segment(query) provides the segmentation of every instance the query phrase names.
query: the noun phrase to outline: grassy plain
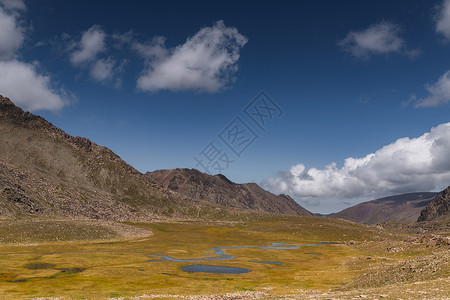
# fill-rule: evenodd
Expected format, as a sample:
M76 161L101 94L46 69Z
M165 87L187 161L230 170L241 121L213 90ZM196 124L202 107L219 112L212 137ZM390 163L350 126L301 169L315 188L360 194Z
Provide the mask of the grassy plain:
M429 270L428 256L430 262L441 258L440 253L448 252L448 248L428 247L424 244L408 242L412 235L388 230L378 227L361 225L345 221L316 217L277 217L264 220L240 222L176 222L145 224L123 224L115 225L92 221L57 221L51 220L29 221L17 221L18 227L12 221L0 221L0 299L21 299L55 297L66 299L88 299L129 298L142 295L202 295L261 292L267 297L282 297L304 294L319 299L334 291L354 296L351 291L376 290L379 295L386 284L409 284L447 279L450 275L448 263L437 261L436 270ZM267 249L253 248L229 249L224 252L238 258L230 260L203 262L148 261L160 258L151 254L167 255L179 259L214 257L212 247L255 246L268 246L272 243L314 244L319 242L334 242L339 244L316 246L301 246L297 249ZM251 273L239 274L190 273L182 271L182 267L192 264L203 264L250 269ZM423 270L407 276L400 276L410 261L415 265L416 260ZM249 261L278 261L283 265L254 263ZM383 280L370 279L369 274L378 273ZM426 260L421 266L419 260Z

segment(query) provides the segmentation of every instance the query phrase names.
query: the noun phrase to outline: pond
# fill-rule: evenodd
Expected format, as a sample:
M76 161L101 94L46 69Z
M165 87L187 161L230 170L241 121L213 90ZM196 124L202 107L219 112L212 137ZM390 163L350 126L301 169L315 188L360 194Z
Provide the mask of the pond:
M184 271L189 272L197 272L225 274L239 274L252 272L250 270L242 268L232 267L218 266L206 265L202 265L197 264L193 265L180 268Z
M160 257L160 259L156 259L148 260L148 262L164 261L181 262L197 262L222 261L236 259L237 257L224 253L224 250L248 248L255 248L267 250L285 250L298 249L301 247L318 247L331 244L337 244L339 243L324 242L314 244L304 244L282 243L271 243L270 246L251 246L247 245L243 246L223 247L215 247L211 249L216 257L212 257L208 253L201 258L180 259L165 255L157 254L150 254L151 256ZM189 272L223 273L226 274L238 274L251 272L251 270L239 268L220 266L216 266L195 264L195 265L180 268L184 271ZM268 261L251 261L249 262L257 263L278 265L282 265L282 262ZM322 255L319 253L305 253L308 255Z
M162 259L154 259L147 261L150 262L162 261L185 262L190 262L213 261L221 261L225 260L236 259L237 257L224 253L224 250L233 249L251 248L255 248L273 250L282 250L299 249L301 246L306 247L318 247L324 245L335 244L339 243L323 242L315 244L304 244L282 243L271 243L270 246L244 246L222 247L215 247L211 249L217 257L212 257L209 255L204 255L203 258L182 259L178 259L173 257L159 254L148 254L152 256L160 257Z
M39 252L34 254L44 255L65 254L96 253L127 253L140 254L157 259L146 260L149 262L165 261L180 262L198 262L221 261L236 259L237 257L224 253L224 251L232 249L255 248L266 250L283 250L300 249L300 247L319 247L324 245L339 244L334 242L320 242L322 243L310 244L280 243L274 243L264 246L253 246L249 245L226 247L215 247L210 249L214 254L206 254L201 258L180 259L165 255L144 252L120 250L96 250L78 251L56 252ZM236 268L221 266L214 266L197 264L181 268L183 271L190 272L224 273L227 274L238 274L251 272L251 270L240 268ZM39 269L55 269L61 271L58 275L78 273L84 271L84 268L71 268L61 269L52 264L35 262L37 263L30 263L24 266L25 268L34 270ZM278 265L282 265L282 262L270 261L258 261L249 261L255 263ZM0 256L15 255L27 255L31 253L27 252L11 252L9 253L2 253ZM323 255L319 253L306 252L305 255ZM144 271L142 268L138 271ZM37 259L41 259L40 255Z
M278 265L282 265L282 263L281 262L269 261L248 261L254 263L270 264Z

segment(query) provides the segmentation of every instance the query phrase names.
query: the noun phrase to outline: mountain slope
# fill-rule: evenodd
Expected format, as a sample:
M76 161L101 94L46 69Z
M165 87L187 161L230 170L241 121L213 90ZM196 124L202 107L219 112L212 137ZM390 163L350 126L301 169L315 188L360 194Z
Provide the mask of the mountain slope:
M425 221L439 221L443 220L450 221L450 186L444 190L437 195L426 207L422 210L418 219L418 222Z
M41 117L22 110L7 98L0 96L0 218L48 217L55 218L82 218L124 221L150 221L163 218L195 218L200 217L213 219L218 216L223 217L239 214L243 211L227 207L225 202L218 205L174 192L154 182L128 164L109 149L98 145L85 138L70 136ZM271 203L254 208L273 212ZM255 188L254 194L259 193L262 198L268 193ZM286 204L298 209L290 199L285 199ZM277 207L281 198L277 200L273 205ZM275 198L266 197L269 202ZM248 214L255 213L249 210Z
M214 176L203 173L195 169L172 169L170 170L160 170L146 173L145 176L155 183L163 186L176 193L195 199L208 201L214 204L243 209L250 209L266 211L276 213L294 215L313 215L297 203L287 195L275 195L263 189L254 183L238 184L232 182L224 176L219 174Z
M411 193L387 197L361 203L349 208L345 209L340 212L328 215L329 217L346 219L355 222L367 224L376 224L386 222L402 222L404 223L415 222L421 211L436 195L436 193L424 192L420 193Z
M87 139L70 136L41 117L25 112L16 106L8 99L0 96L0 217L45 216L78 217L118 220L151 220L167 212L170 206L176 206L176 200L169 197L154 186L140 173L107 148L99 146Z

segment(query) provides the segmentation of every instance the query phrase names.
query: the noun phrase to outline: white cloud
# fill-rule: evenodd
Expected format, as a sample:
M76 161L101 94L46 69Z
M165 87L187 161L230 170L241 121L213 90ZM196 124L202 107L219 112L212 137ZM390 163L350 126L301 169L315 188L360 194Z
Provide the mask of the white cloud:
M345 38L338 43L343 50L348 52L354 57L362 59L367 59L372 55L383 55L391 53L403 53L413 59L420 53L419 50L414 50L410 51L405 49L405 42L401 35L401 28L396 24L388 22L380 22L372 25L366 29L361 31L350 31Z
M169 54L169 50L165 46L165 38L161 36L155 36L151 42L145 43L134 42L132 45L132 49L134 50L141 56L150 63L153 60L160 60L166 58Z
M19 106L26 110L32 111L41 110L50 110L55 111L59 110L68 102L65 98L65 94L62 90L58 91L53 87L51 77L40 73L37 68L37 63L31 64L17 60L19 48L21 48L24 38L24 31L18 20L20 16L20 12L26 10L25 2L18 0L0 0L0 94L8 97Z
M185 43L173 49L167 49L164 45L164 38L156 38L151 44L135 44L134 48L147 60L148 67L139 78L136 86L143 91L155 92L161 90L172 90L176 91L191 90L202 92L215 92L223 88L232 80L232 76L238 69L237 64L240 50L247 42L247 38L239 33L237 29L232 27L226 27L222 21L218 21L211 27L205 27L192 37L188 38Z
M450 0L444 0L438 11L437 15L435 16L436 24L436 31L441 34L447 39L450 39Z
M114 47L119 48L121 48L126 45L129 45L135 42L135 35L133 31L131 29L130 31L123 33L117 33L117 32L110 35L110 37L115 43L114 42Z
M94 25L82 34L80 41L70 43L69 47L72 52L70 55L70 60L73 65L77 67L88 69L91 77L94 81L105 83L114 81L115 87L120 87L121 79L117 77L123 70L126 60L119 62L113 58L107 55L107 42L110 36L102 30L100 26ZM116 35L111 36L111 39L113 39L118 43L117 46L121 46L126 42L125 38L131 36L131 32L130 34ZM70 36L65 36L64 39L70 39Z
M109 59L100 59L93 64L90 73L93 78L98 81L104 81L110 79L113 75L113 71L116 64L115 60Z
M22 27L18 24L17 17L12 14L9 14L0 7L0 60L8 60L13 58L16 54L17 50L21 47L24 37L24 31Z
M69 101L65 101L63 93L52 88L51 80L50 76L41 74L37 71L36 66L15 60L9 61L0 61L0 94L9 97L16 104L26 110L32 111L41 110L49 110L56 111L61 109Z
M321 199L356 199L382 196L415 191L428 191L450 184L450 127L450 123L445 123L433 128L428 132L417 138L402 138L362 158L346 158L343 167L338 168L334 162L322 169L312 168L308 169L302 164L294 165L288 172L280 172L276 178L270 178L267 182L268 187L275 192L293 195L301 201L305 201L310 204Z
M95 25L83 33L81 40L75 45L76 50L72 53L70 59L72 63L76 66L92 61L96 59L98 54L105 51L105 40L106 34L99 26Z
M448 71L441 76L435 84L431 85L426 85L425 87L429 94L426 98L421 99L416 102L415 107L429 107L443 105L450 103L450 71Z
M0 0L0 3L5 9L10 10L26 10L26 8L25 3L21 0Z

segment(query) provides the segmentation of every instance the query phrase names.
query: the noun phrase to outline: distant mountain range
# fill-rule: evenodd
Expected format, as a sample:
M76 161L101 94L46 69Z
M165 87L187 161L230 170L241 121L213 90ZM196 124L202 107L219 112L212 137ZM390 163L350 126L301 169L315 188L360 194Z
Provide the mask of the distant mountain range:
M417 193L411 193L392 196L378 199L361 203L333 214L328 215L329 217L346 219L355 222L367 224L376 224L386 222L400 222L405 223L416 222L421 212L437 195L437 193L427 192L421 192Z
M203 200L218 205L243 209L259 210L281 214L300 215L313 215L294 201L290 196L284 195L275 195L263 189L255 183L239 184L233 183L229 179L222 175L218 175L212 176L201 172L195 169L174 169L170 170L160 170L146 173L145 176L155 183L163 186L172 191L197 200Z
M150 221L167 218L212 218L236 214L265 212L295 215L312 215L288 196L276 196L264 190L255 184L234 184L221 175L211 176L195 170L182 169L157 171L144 175L129 165L109 149L98 145L85 138L70 136L41 117L22 110L7 98L0 96L0 218L46 217L83 218L125 221Z
M139 172L106 147L102 147L84 138L70 136L41 117L22 110L7 98L0 96L0 218L47 217L82 218L128 221L148 221L171 218L185 219L202 217L213 219L220 216L260 213L271 213L304 216L313 215L287 195L275 195L263 189L255 183L236 184L222 175L209 175L194 169L182 169L160 170L143 174ZM373 224L385 222L407 222L439 220L449 220L450 190L448 188L440 193L412 193L382 198L362 203L327 216L334 218L341 218L360 223Z

